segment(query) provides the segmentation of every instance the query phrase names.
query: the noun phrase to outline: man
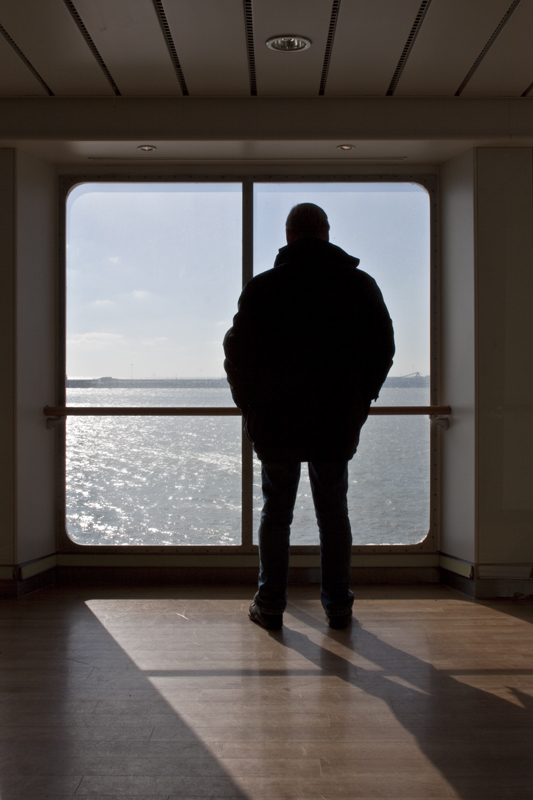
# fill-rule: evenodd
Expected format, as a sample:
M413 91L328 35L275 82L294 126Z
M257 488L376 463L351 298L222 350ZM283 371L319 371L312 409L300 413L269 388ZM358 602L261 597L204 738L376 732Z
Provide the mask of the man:
M243 290L233 325L224 338L225 366L235 403L242 410L246 431L262 464L262 484L264 503L259 531L260 567L258 589L249 610L250 620L270 630L280 630L287 599L290 531L302 460L307 462L320 537L321 557L321 601L331 628L344 629L351 623L353 596L349 586L352 538L347 506L348 462L356 452L361 428L367 418L371 400L376 399L392 363L394 348L392 324L377 283L357 267L360 261L329 242L329 222L323 209L311 203L302 203L291 209L286 224L287 246L281 248L272 269L253 278Z

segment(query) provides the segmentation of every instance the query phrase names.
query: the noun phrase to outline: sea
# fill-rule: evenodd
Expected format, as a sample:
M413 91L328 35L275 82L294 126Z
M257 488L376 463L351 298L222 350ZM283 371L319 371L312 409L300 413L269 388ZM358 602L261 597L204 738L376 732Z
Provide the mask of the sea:
M67 531L72 540L82 545L233 546L241 544L241 448L242 426L241 417L95 417L67 417L66 473ZM429 528L430 488L430 422L426 416L379 416L369 418L362 431L358 451L349 465L349 507L354 545L416 544L426 538ZM122 388L96 387L67 389L67 405L77 406L233 406L229 388L216 387ZM295 545L316 545L319 541L306 464L303 465L290 541ZM382 388L378 405L429 405L429 388ZM260 464L254 456L253 504L255 542L261 507Z

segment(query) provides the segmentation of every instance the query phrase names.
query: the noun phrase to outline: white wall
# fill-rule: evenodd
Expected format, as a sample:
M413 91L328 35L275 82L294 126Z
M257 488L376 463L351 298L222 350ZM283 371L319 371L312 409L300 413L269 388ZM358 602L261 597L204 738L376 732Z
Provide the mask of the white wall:
M3 579L11 578L14 566L55 552L55 435L46 428L42 407L54 401L56 307L56 228L55 169L46 163L13 149L0 149L0 247L1 257L0 282L0 398L2 411L0 421L0 574Z
M55 334L57 322L56 303L56 220L57 210L55 169L49 164L19 151L16 155L16 260L17 268L16 287L17 303L16 330L17 336L16 375L17 431L16 437L17 515L17 542L16 559L19 564L55 552L55 433L46 429L43 407L55 403L55 373L56 353Z
M442 400L453 407L450 430L443 434L442 488L443 492L441 551L476 564L479 579L527 579L533 560L533 153L532 148L480 148L453 159L442 167ZM494 589L495 593L513 594L512 582Z
M453 411L449 431L442 431L442 481L441 552L473 563L476 559L476 521L475 390L475 261L474 238L475 208L474 204L475 168L475 155L472 149L445 164L441 171L441 237L442 243L441 308L441 402L451 405Z
M533 564L533 201L533 154L531 148L484 148L477 151L477 226L476 230L478 305L478 451L479 563L484 564Z

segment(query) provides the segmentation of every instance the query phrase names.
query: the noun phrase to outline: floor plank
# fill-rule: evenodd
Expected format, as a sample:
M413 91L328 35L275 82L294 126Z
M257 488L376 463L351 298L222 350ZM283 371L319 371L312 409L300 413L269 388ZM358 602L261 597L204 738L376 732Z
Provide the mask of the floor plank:
M355 623L348 631L332 631L326 626L315 587L292 588L282 632L266 632L248 621L249 589L242 587L195 587L99 588L51 587L18 600L4 600L0 606L0 797L4 800L86 798L165 800L188 798L334 800L377 798L533 798L533 603L529 600L476 602L442 586L356 587Z

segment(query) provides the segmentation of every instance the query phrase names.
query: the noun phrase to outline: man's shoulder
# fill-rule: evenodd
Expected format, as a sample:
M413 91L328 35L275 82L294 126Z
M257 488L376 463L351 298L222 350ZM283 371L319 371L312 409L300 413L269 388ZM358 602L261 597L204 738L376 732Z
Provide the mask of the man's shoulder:
M362 285L372 286L377 286L376 280L368 273L358 268L354 273L354 280L358 282L358 283Z
M256 292L260 292L276 281L280 277L275 274L277 272L273 267L251 278L244 286L243 294L250 296L254 295Z

